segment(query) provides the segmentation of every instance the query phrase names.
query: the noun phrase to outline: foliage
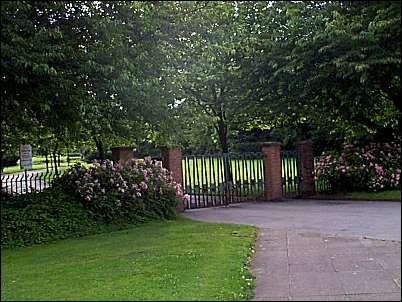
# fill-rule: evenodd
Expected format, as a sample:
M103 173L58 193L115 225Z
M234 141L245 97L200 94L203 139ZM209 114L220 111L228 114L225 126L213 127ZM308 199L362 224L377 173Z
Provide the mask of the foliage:
M177 136L180 143L198 149L200 145L209 145L211 141L225 151L236 144L237 131L270 130L274 138L289 146L296 140L312 139L319 144L317 152L334 145L339 146L353 138L370 136L374 140L387 136L398 128L400 114L399 77L400 61L400 4L391 1L367 3L359 2L282 2L205 2L196 5L176 3L168 10L172 12L171 24L179 24L180 34L165 50L171 61L167 77L174 92L171 114L175 115L178 131L172 131L171 136ZM203 134L196 125L203 126Z
M396 1L290 1L155 1L100 1L96 2L80 1L6 1L1 7L2 36L1 47L2 114L1 155L25 141L44 150L58 150L67 146L72 149L84 144L89 148L97 150L97 157L103 158L112 145L123 144L136 147L142 144L159 146L163 144L178 144L187 149L203 151L220 149L225 152L237 143L237 132L258 130L270 132L286 146L299 139L313 139L320 144L319 149L348 142L351 138L368 137L377 142L400 127L401 106L400 87L400 2Z
M176 217L176 209L179 199L186 199L188 195L183 195L180 185L175 183L167 170L161 167L161 163L146 157L145 161L131 161L127 165L113 164L108 160L101 164L95 163L91 168L85 168L79 164L69 169L53 182L52 187L38 193L23 194L15 197L4 194L1 205L1 221L2 246L21 246L41 243L71 237L100 232L107 228L124 224L135 224L154 219L170 219Z
M65 1L32 2L24 1L19 2L7 1L1 7L2 38L1 47L2 113L2 152L15 147L23 141L46 149L50 146L52 150L94 141L101 156L109 143L127 143L134 144L136 140L144 139L153 130L150 124L155 124L155 118L159 121L167 110L166 100L160 97L158 85L161 66L157 35L158 20L151 3L141 3L137 6L130 2L120 1L87 2Z
M12 152L11 150L7 150L3 155L1 159L1 167L2 171L0 172L3 172L4 167L14 166L17 165L17 162L19 158L19 154L16 152Z
M215 145L218 145L223 152L228 152L228 136L230 132L230 128L241 105L237 103L237 97L239 93L239 61L243 58L239 50L244 37L240 20L234 13L235 3L208 1L193 5L192 13L188 13L184 21L177 21L187 25L172 48L167 50L174 59L170 67L169 81L176 91L173 102L174 112L184 120L184 133L191 131L195 138L189 137L189 144L197 148L213 140ZM186 130L195 124L204 124L204 132L201 136L197 129ZM204 141L205 135L209 137L209 141ZM182 132L177 133L182 140Z
M70 237L80 236L95 232L98 226L92 215L77 201L67 195L61 190L57 188L50 188L40 193L30 193L14 197L3 194L1 205L1 243L2 247L18 246L23 246L42 243Z
M391 1L371 2L317 2L313 1L285 2L278 1L270 4L265 2L255 3L253 11L254 41L253 51L244 70L244 80L249 82L251 110L255 113L254 120L259 121L270 114L279 126L296 127L300 124L310 124L313 129L327 129L327 135L336 138L341 134L344 144L351 138L369 134L373 136L384 136L398 128L400 113L400 3ZM266 12L263 16L261 10ZM260 127L266 126L262 123Z
M334 189L352 191L357 190L380 191L391 189L399 188L401 184L401 171L400 167L401 153L401 148L400 139L395 142L382 144L376 143L360 147L352 144L348 144L344 146L343 150L339 155L335 152L323 154L317 164L316 169L316 179L328 181Z
M176 212L175 206L179 203L179 198L186 199L188 195L184 196L180 184L175 183L169 171L161 166L161 162L157 161L153 161L147 156L144 161L133 159L124 164L116 163L107 160L100 163L95 162L93 167L85 168L78 164L65 172L54 184L67 189L69 193L74 195L91 213L107 222L116 221L123 218L134 222L152 218L162 219L174 217Z

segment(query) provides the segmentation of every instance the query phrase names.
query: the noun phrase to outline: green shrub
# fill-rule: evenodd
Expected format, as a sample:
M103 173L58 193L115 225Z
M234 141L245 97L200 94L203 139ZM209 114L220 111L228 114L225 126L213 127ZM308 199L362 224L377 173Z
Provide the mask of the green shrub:
M93 232L98 228L97 223L92 216L79 202L75 201L58 188L50 188L40 193L32 193L16 196L3 195L1 205L1 243L2 247L17 246L25 246L33 244L38 244L65 238L85 235Z
M106 161L101 164L95 163L94 167L87 169L79 165L70 168L59 178L53 182L53 186L39 193L29 193L18 196L2 195L1 210L1 247L24 246L84 235L125 228L129 224L134 224L156 219L168 219L176 217L176 206L181 199L186 199L179 184L175 183L170 173L162 167L160 162L152 161L147 157L144 161L133 160L125 165L116 164Z
M19 153L15 151L8 150L3 153L1 160L1 165L2 169L5 167L13 166L17 165L17 164L19 157Z
M98 218L108 223L121 220L121 219L134 222L139 222L150 219L166 219L173 218L176 214L176 206L180 200L187 198L183 194L180 184L175 183L169 171L162 167L161 162L153 161L148 157L143 160L131 160L124 164L115 164L107 160L101 163L95 162L93 167L87 168L83 167L79 164L67 170L62 177L60 177L54 184L63 188L83 204L85 208Z
M401 184L400 174L401 175L400 161L401 159L401 150L400 139L392 143L376 144L374 143L366 146L360 147L351 144L345 145L341 152L324 153L320 158L316 166L316 179L329 182L335 191L352 191L356 190L381 191L399 188Z

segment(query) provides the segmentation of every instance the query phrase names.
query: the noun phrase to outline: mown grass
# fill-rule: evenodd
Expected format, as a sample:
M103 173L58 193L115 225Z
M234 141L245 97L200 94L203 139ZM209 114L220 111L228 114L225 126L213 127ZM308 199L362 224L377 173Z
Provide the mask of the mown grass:
M33 156L32 159L32 169L29 170L37 170L46 169L46 160L44 156ZM14 166L4 167L2 174L7 174L19 172L24 171L24 169L21 169L19 163L21 161L17 160L17 165ZM61 168L66 168L68 165L67 160L67 156L61 156L60 159ZM70 161L69 165L71 166L75 164L76 163L78 163L87 164L84 162L79 158L73 157L75 158L70 159ZM48 157L49 163L48 165L49 169L54 167L52 162L50 156Z
M345 197L350 198L360 199L375 200L401 200L401 190L388 190L390 191L376 192L350 192L345 194Z
M22 248L2 250L1 269L1 300L7 300L188 300L248 300L252 298L255 282L248 268L252 247L255 241L256 231L255 226L199 222L180 217L176 220L152 223L120 231L60 241L52 244Z

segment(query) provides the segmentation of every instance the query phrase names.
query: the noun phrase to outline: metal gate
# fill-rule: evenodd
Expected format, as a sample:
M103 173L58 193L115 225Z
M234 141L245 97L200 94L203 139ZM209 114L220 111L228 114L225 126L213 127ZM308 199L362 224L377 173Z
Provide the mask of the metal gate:
M182 161L183 177L183 186L185 193L190 195L190 199L185 206L188 209L226 205L236 202L241 202L249 200L258 200L263 196L265 185L264 176L263 153L244 153L240 154L230 153L223 154L197 155L192 155L184 156Z
M282 193L283 197L288 198L296 198L301 196L300 158L299 153L295 150L288 151L280 151L281 162L282 184Z

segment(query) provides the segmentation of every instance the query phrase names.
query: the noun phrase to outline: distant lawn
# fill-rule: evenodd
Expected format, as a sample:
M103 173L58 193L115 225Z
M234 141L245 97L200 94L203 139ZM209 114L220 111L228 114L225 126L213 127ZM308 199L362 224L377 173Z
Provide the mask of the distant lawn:
M17 166L4 167L2 174L8 174L12 173L21 172L25 170L23 169L21 169L19 165L15 165ZM32 169L30 170L35 170L46 169L46 164L45 164L39 163L41 164L32 164Z
M250 249L255 240L256 230L254 226L198 222L181 217L174 221L155 222L121 231L60 241L52 244L13 249L3 249L1 260L1 300L247 300L253 297L252 289L255 283L246 266L247 260L251 253Z
M30 170L37 170L46 169L46 160L45 156L33 156L32 159L32 169ZM19 172L24 171L24 169L21 169L19 163L20 162L18 159L17 164L18 165L6 167L5 166L1 174L7 174ZM67 156L61 156L60 159L61 167L58 166L59 169L68 167L67 158ZM83 164L87 164L81 160L82 159L75 157L71 157L69 165L72 166L79 162ZM48 160L49 158L49 163L48 165L49 169L54 168L53 166L53 162L49 155Z
M352 198L362 199L375 200L390 199L397 200L401 200L401 190L390 190L392 191L376 192L351 192L346 194L345 197Z
M67 163L62 163L62 165L58 167L58 171L60 171L69 167L71 167L78 163L85 167L89 167L93 165L92 163L88 163L81 161L73 161L75 162L70 162L70 164L68 167ZM9 174L19 172L23 172L24 170L25 169L21 169L19 165L15 166L5 167L2 173L3 174ZM33 164L31 169L29 171L41 170L45 170L46 168L46 164ZM49 173L55 169L52 170L53 167L49 165Z
M212 185L216 185L216 190L226 182L223 157L218 158L205 156L203 159L199 158L195 159L190 156L182 158L182 168L184 188L188 193L190 189L195 194L195 187L199 187L198 189L202 192L210 194L215 194L210 190ZM238 194L250 196L260 196L263 192L263 186L264 176L263 159L252 159L246 157L228 160L233 183L235 184L240 183L239 188L231 194ZM291 157L281 159L281 167L282 177L288 179L290 178L294 179L298 174L296 166L296 160ZM297 192L297 184L286 181L283 188L287 192ZM203 187L205 186L209 188L207 192ZM263 182L258 183L259 180Z

